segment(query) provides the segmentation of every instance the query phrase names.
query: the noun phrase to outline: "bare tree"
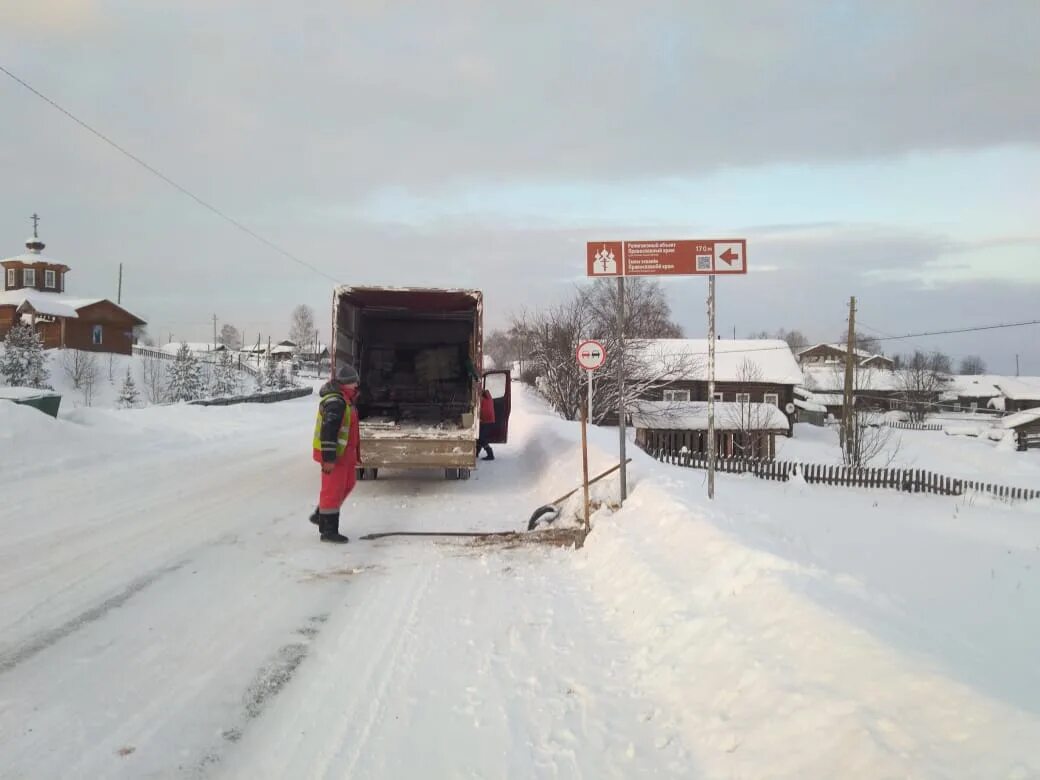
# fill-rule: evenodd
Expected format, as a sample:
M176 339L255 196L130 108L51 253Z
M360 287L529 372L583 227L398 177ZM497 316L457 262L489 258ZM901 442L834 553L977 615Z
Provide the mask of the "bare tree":
M843 456L843 461L846 465L859 468L866 467L880 457L885 456L884 467L891 465L898 452L898 446L890 448L892 429L881 424L881 420L876 413L863 409L855 409L852 416L852 425L848 434L842 437L840 444Z
M771 412L769 406L763 403L755 403L748 399L727 407L725 419L737 431L734 437L735 455L741 458L751 458L760 456L761 432L769 427ZM758 362L746 357L738 368L737 379L742 385L750 385L762 382L764 373Z
M86 406L91 406L94 395L94 391L98 376L98 363L95 353L72 349L62 350L61 362L64 371L72 382L74 388L82 392Z
M854 337L854 348L861 351L874 355L882 354L880 342L877 337L857 332ZM843 349L847 343L848 337L847 332L843 332L835 343L841 345Z
M222 344L229 349L236 350L240 349L242 345L242 339L239 330L229 323L225 323L221 328L218 338L218 344Z
M314 312L309 306L301 304L293 310L291 319L290 336L290 340L297 345L305 345L311 343L315 340L315 333Z
M927 354L917 350L913 355L902 357L902 366L896 373L896 382L900 396L912 421L921 422L927 413L935 404L943 389L950 362L948 357L939 353Z
M587 396L587 373L576 364L575 348L583 338L595 338L603 344L607 354L606 364L596 372L593 405L594 423L617 415L619 404L617 381L619 353L616 328L617 293L613 285L598 282L579 290L571 300L540 312L526 315L524 322L514 321L512 331L523 335L529 362L538 375L536 386L552 406L567 419L576 419ZM626 293L626 356L625 369L627 410L640 399L652 396L656 391L692 374L698 361L697 356L675 351L655 349L651 339L678 337L682 332L669 318L668 306L658 285L633 278Z
M484 339L484 352L493 362L496 368L503 370L509 370L512 365L519 357L519 336L511 330L506 331L500 330L494 330Z
M153 404L164 403L167 399L166 389L167 385L166 370L166 361L154 356L145 356L142 363L144 388L149 402Z
M965 375L982 375L986 373L987 367L983 359L979 356L968 356L963 358L960 364L960 374Z

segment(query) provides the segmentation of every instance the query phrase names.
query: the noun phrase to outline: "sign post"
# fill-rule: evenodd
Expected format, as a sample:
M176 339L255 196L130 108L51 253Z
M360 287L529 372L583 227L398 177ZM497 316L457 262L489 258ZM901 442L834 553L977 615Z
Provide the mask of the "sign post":
M621 500L627 499L625 394L624 381L624 277L629 276L655 276L700 275L709 276L708 313L709 346L708 409L709 414L708 469L708 498L714 498L716 456L715 425L716 275L743 275L747 273L746 239L706 239L698 240L611 241L587 243L587 276L591 278L618 278L618 356L620 468Z
M577 348L576 355L579 366L587 371L589 392L587 406L581 409L582 457L584 498L584 520L586 533L590 530L590 506L588 472L587 425L591 419L592 401L592 380L593 372L604 364L606 357L606 351L599 342L592 340L581 341Z

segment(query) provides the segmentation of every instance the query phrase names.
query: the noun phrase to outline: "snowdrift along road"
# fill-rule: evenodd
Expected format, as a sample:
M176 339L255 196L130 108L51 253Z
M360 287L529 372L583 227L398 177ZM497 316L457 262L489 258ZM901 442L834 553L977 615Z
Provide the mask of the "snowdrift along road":
M319 544L306 518L318 480L308 450L313 398L265 407L165 407L126 412L79 411L56 421L14 404L0 405L0 496L0 777L385 777L422 776L597 777L1032 777L1040 773L1040 675L1033 662L1040 648L1040 516L1032 510L921 496L882 495L721 477L717 505L705 506L701 474L663 466L635 453L632 498L621 513L602 508L584 550L479 547L455 540L390 539L333 549ZM573 486L578 472L576 427L547 415L537 401L521 391L514 406L513 440L465 484L408 474L359 486L344 514L344 531L521 529L532 509ZM593 471L611 466L615 432L593 430ZM609 502L615 481L596 491Z

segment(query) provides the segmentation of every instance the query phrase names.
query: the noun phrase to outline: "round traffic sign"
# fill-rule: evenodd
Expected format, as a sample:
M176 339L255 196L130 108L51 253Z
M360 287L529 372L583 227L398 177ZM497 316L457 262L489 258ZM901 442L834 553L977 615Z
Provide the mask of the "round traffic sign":
M598 342L593 340L587 340L579 343L576 354L578 363L583 369L591 371L600 368L605 363L606 357L606 352L602 345Z

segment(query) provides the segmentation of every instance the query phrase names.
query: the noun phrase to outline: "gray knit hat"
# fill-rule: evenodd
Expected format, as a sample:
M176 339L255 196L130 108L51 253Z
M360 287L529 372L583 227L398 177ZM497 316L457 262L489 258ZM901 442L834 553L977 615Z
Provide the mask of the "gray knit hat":
M346 364L338 367L336 372L335 379L336 383L341 385L352 384L357 384L359 381L359 374L352 365Z

